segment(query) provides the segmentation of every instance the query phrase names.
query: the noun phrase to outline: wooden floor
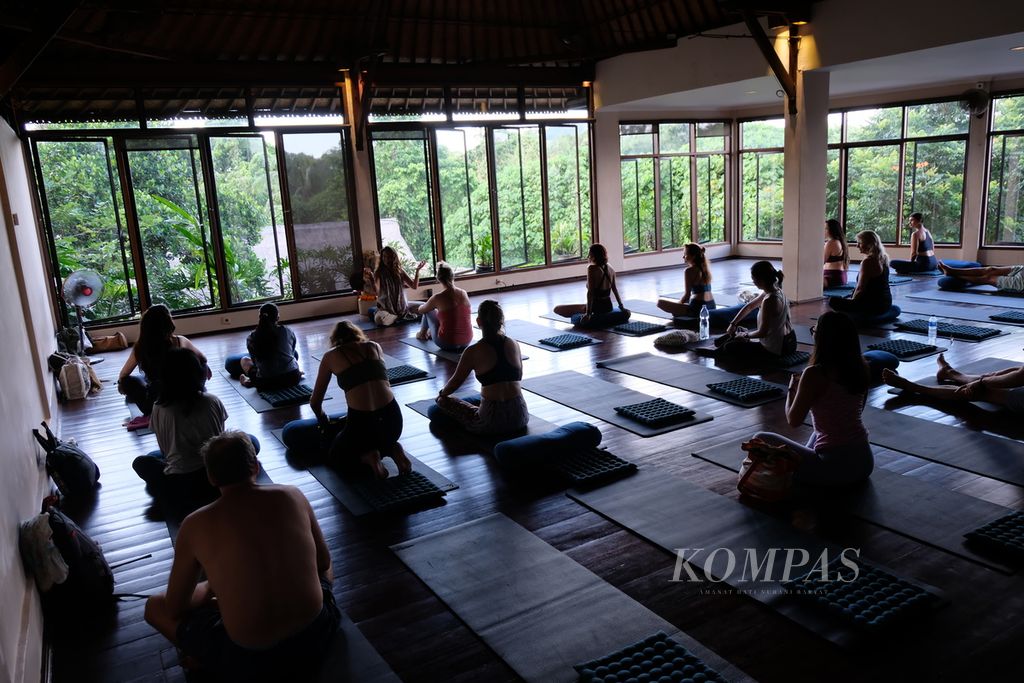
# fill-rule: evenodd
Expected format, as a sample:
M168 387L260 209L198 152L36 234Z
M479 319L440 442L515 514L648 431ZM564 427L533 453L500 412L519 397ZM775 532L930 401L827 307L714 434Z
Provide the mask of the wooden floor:
M951 603L918 631L868 652L846 652L745 596L700 595L696 585L671 581L674 558L573 502L562 493L506 481L491 458L441 443L430 431L426 419L406 408L403 444L409 452L460 485L441 507L397 518L355 519L309 474L288 464L283 447L269 432L294 418L311 416L308 406L256 414L216 370L208 388L227 405L230 425L258 435L264 447L259 457L274 482L297 485L310 499L331 548L335 574L334 590L339 604L404 681L516 681L516 675L394 556L388 545L500 511L762 681L1020 680L1020 646L1024 641L1024 583L1019 576L1006 576L862 522L851 521L840 528L820 526L811 514L794 515L791 523L835 542L862 548L862 555L944 590ZM97 506L80 514L84 529L101 543L111 564L146 556L114 571L120 592L151 593L164 588L173 553L164 523L151 519L150 499L129 466L134 457L156 447L154 436L131 435L120 425L129 415L121 396L110 385L98 397L62 407L61 436L75 438L103 469ZM645 467L661 467L725 496L735 497L735 475L690 456L694 447L719 443L767 426L782 431L782 402L748 410L595 367L596 360L653 350L652 337L634 338L600 332L605 344L555 354L524 345L526 377L572 369L712 413L714 421L646 440L529 393L530 412L555 423L581 419L597 423L610 450ZM88 681L183 681L172 647L142 621L143 601L125 601L109 621L76 629L73 638L54 637L54 672L57 683ZM1024 509L1022 489L897 453L883 452L879 466L1016 509ZM407 328L371 332L387 353L433 372L437 379L395 387L400 404L435 396L455 366L397 341L414 330ZM549 324L538 317L558 303L582 300L582 282L509 290L472 299L499 298L508 317ZM1023 358L1024 328L1010 328L1010 334L978 345L956 342L946 356L955 363L987 357ZM654 298L655 293L682 289L679 268L621 276L619 286L624 298ZM894 400L882 387L872 391L870 401L941 422L975 428L1015 429L981 422L971 412L955 415ZM316 374L309 353L326 347L331 319L294 323L307 376ZM194 339L216 369L226 355L244 350L245 329ZM749 260L730 260L714 264L716 291L734 291L748 276ZM903 365L901 374L919 379L934 373L934 357ZM793 307L796 322L807 322L824 309L820 302ZM120 352L96 367L102 377L115 377L126 352ZM894 288L896 295L936 287L933 278ZM711 362L686 353L675 358L701 363Z

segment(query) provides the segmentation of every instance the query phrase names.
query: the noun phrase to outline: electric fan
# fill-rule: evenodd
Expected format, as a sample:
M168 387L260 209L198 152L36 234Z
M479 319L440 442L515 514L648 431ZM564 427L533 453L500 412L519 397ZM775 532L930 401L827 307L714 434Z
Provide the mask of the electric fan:
M78 323L79 337L79 350L85 350L85 337L82 310L88 308L98 301L102 293L104 285L101 276L94 270L83 269L75 271L66 278L63 284L62 291L64 300L75 309Z

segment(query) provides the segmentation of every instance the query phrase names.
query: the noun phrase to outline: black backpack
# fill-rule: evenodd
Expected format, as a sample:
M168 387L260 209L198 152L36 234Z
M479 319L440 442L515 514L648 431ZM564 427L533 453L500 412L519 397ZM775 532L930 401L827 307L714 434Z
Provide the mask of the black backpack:
M47 595L49 603L63 610L70 607L94 605L113 602L114 580L111 569L99 545L65 514L55 507L49 507L48 512L53 541L68 567L68 577L63 583L54 585Z
M46 468L49 475L54 481L62 494L68 497L75 497L90 493L94 490L100 477L100 470L93 460L79 448L56 438L45 421L41 423L45 431L45 438L34 428L32 432L37 440L46 452Z

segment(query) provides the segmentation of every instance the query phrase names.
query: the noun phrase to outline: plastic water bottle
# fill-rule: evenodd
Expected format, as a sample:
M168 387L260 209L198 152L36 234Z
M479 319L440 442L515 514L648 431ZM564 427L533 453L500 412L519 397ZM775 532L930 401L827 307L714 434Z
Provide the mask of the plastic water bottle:
M933 346L937 343L938 324L937 317L933 315L928 318L928 344Z
M709 313L707 306L705 304L701 309L699 315L699 340L706 340L710 338Z

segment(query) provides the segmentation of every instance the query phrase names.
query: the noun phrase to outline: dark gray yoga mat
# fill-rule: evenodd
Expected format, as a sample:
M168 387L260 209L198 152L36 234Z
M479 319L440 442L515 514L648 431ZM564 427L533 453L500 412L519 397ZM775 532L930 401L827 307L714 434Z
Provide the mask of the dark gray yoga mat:
M322 664L318 675L313 679L315 683L345 681L358 681L362 683L401 683L401 680L373 647L348 616L342 613L338 633L332 642Z
M967 291L951 291L939 290L913 293L906 295L912 299L978 304L1006 309L1024 309L1024 296L1017 294L999 293L999 290L990 287L984 291L980 286Z
M375 512L355 490L351 485L351 481L329 465L322 463L308 465L307 470L334 498L340 502L355 516L363 516ZM409 453L405 452L412 464L412 470L421 474L445 493L457 489L458 485L432 469ZM398 476L397 468L390 457L384 457L383 462L391 477ZM271 433L283 444L282 429L274 429Z
M678 549L686 549L695 562L694 573L708 575L761 602L820 636L843 646L857 646L865 641L864 635L838 617L824 613L814 605L787 592L781 582L787 549L803 549L810 556L805 565L792 571L789 578L794 578L807 570L826 551L829 560L839 557L843 549L800 531L783 521L662 471L648 468L627 479L590 492L571 491L567 495L581 504L677 557ZM744 577L744 563L752 549L760 560L773 548L777 551L776 564L767 566L771 579ZM728 569L730 552L736 563L732 570ZM685 571L679 573L682 580L690 580Z
M289 409L309 403L293 404L282 406L274 406L268 401L262 398L257 390L251 387L247 388L242 386L237 379L232 379L223 368L219 372L232 389L248 403L257 413L261 413L281 409ZM329 385L323 401L336 400L344 395L334 382ZM312 386L311 382L304 378L301 383Z
M866 485L852 489L831 491L824 504L835 510L843 510L864 521L1007 574L1012 574L1014 570L1007 565L975 552L965 544L964 534L1012 512L1008 508L946 489L910 476L900 475L876 466ZM744 455L740 444L746 439L739 439L694 453L694 456L735 472L739 471Z
M568 683L579 679L572 665L601 657L662 630L674 638L729 681L745 681L751 679L710 650L507 517L495 514L393 546L395 554L473 631L525 681L544 683Z
M1002 438L911 416L868 406L863 411L863 421L868 430L870 443L959 469L1024 487L1024 443L1013 439Z
M599 362L598 367L606 368L691 392L743 407L754 407L784 398L787 387L781 384L769 383L782 388L778 396L763 398L748 402L742 402L710 390L708 384L748 378L746 375L740 375L693 363L689 363L647 353L633 355Z
M934 315L940 319L965 320L987 323L994 326L1013 325L1024 325L1024 320L1019 322L997 321L993 320L989 317L1001 311L982 308L963 306L956 306L945 303L922 301L901 301L897 303L902 309L902 317L906 318L919 317L929 317Z
M440 349L430 340L422 341L413 336L401 339L400 341L405 344L453 362L457 363L461 357L461 352L456 352L444 351ZM529 357L523 353L522 360L527 360ZM480 337L475 337L472 343L478 341ZM553 334L559 334L559 330L553 330Z
M618 414L613 408L649 401L656 397L573 371L565 371L523 380L522 388L627 430L642 437L651 437L712 420L712 416L697 412L692 419L659 427L652 427Z
M559 426L546 421L530 413L530 418L526 430L520 433L509 435L491 435L473 434L464 430L457 430L457 434L474 438L489 449L498 442L519 436L543 434L555 429ZM436 403L435 399L425 399L406 404L410 409L428 418L428 409ZM466 394L455 394L460 398L465 398Z
M645 300L630 299L623 302L627 309L634 313L669 320L673 320L673 315L658 308L656 302ZM717 308L723 308L732 306L740 303L735 294L715 294L715 301ZM678 301L682 295L681 292L672 294L662 295L659 297ZM557 317L559 319L564 321L564 318Z
M959 371L969 374L983 374L1021 366L1022 362L999 358L984 358L956 367ZM971 401L973 405L989 413L1001 413L1006 412L1005 406L982 401ZM921 401L933 405L941 405L947 402L937 399L921 396ZM920 381L918 383L934 386L939 385L934 376ZM898 388L890 388L887 393L904 396L905 392Z
M557 352L572 349L562 349L540 342L541 339L553 337L564 334L565 330L521 320L505 320L505 335L522 343L553 352ZM601 340L579 332L573 332L592 340L590 344L574 348L585 348L602 342Z

